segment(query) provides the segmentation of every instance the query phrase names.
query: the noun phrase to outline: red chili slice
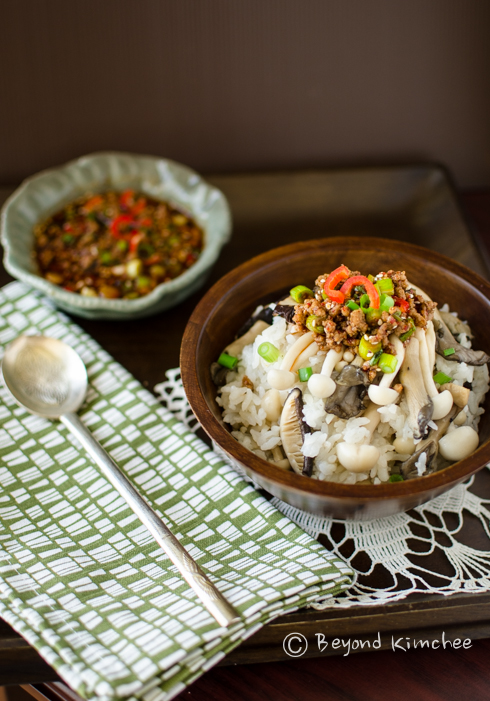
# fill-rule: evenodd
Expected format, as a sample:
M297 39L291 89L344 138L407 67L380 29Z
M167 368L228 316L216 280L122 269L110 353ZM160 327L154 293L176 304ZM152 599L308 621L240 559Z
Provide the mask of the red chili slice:
M370 280L366 277L362 275L358 275L349 278L341 287L340 291L344 296L349 294L354 286L363 286L370 299L370 307L377 310L380 306L380 296L378 291Z
M110 225L111 234L116 238L120 239L125 238L133 233L134 233L135 224L131 215L119 215L113 219ZM125 228L127 231L120 231Z
M121 194L120 197L120 202L121 206L127 209L128 209L133 206L134 202L134 198L135 192L132 190L127 190Z
M131 211L134 216L139 215L145 208L147 204L147 202L146 198L142 197L140 197L135 204L131 207Z
M330 273L324 284L324 291L331 300L339 304L343 303L345 296L341 291L333 289L342 281L349 277L350 273L349 269L344 265L342 265Z
M130 253L136 253L139 245L141 241L142 241L144 237L144 233L138 232L140 233L135 233L131 236L129 245L129 249Z
M408 313L410 308L410 306L408 302L407 301L397 297L393 297L395 304L395 306L397 306L401 308L403 312Z

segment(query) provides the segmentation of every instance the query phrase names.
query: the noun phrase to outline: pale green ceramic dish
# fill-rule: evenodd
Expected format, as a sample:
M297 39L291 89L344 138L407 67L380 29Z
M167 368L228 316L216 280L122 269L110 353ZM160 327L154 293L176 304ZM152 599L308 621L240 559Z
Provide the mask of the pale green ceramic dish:
M44 293L60 308L72 314L88 318L119 319L148 316L176 305L202 286L223 245L229 240L231 229L231 216L227 200L219 190L204 181L196 172L176 162L155 157L113 152L101 152L82 157L61 167L44 171L26 180L7 201L2 210L1 227L1 238L4 249L4 266L10 274ZM169 282L160 284L147 296L132 300L95 298L85 297L65 290L47 281L39 275L33 254L34 240L33 230L34 226L86 192L100 192L113 189L122 191L129 188L139 190L150 196L178 206L191 215L205 232L205 242L203 251L197 262L180 276Z

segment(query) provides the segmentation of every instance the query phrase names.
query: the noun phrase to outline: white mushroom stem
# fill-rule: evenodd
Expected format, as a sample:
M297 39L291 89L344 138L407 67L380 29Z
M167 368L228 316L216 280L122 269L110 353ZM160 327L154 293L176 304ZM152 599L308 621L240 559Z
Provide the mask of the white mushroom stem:
M284 457L281 447L277 446L272 449L273 459L272 464L283 469L291 469L291 467L288 459Z
M384 406L396 402L398 398L398 392L390 387L397 374L403 362L405 355L405 349L401 340L395 334L391 334L389 341L395 347L397 362L395 370L391 373L384 374L380 381L379 385L369 385L368 394L371 401L378 405Z
M343 442L338 444L337 449L337 453L338 459L344 468L351 472L358 473L365 473L370 471L376 464L380 455L379 451L376 447L369 444L381 418L376 405L370 404L362 416L370 421L364 426L369 432L366 443L360 445Z
M224 350L224 352L235 357L240 355L245 347L246 346L254 342L257 336L270 326L269 324L262 320L257 320L247 332L227 346Z
M331 374L336 364L342 360L343 352L330 349L327 354L320 373L317 373L311 376L308 381L308 388L311 394L318 398L326 398L330 396L335 392L336 386L335 382L331 378Z
M267 376L268 381L272 388L279 390L283 390L291 388L294 384L296 380L296 375L291 370L296 360L312 342L315 334L312 332L307 332L299 337L288 350L282 361L280 368L270 370Z
M433 409L432 420L436 421L445 417L451 409L453 404L453 396L447 389L439 393L433 379L432 373L433 369L433 362L431 365L431 353L428 342L429 340L425 331L418 326L415 331L415 336L419 342L419 349L420 363L425 387L433 403ZM435 360L435 333L434 335L434 362Z
M309 363L309 359L314 356L319 352L319 348L316 342L313 342L298 356L291 368L292 373L296 371L307 363Z

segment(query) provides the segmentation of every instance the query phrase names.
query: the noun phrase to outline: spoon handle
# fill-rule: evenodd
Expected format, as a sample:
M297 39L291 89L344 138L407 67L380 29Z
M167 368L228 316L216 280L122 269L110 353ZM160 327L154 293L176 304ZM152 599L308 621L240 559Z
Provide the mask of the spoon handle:
M60 416L60 420L78 440L133 511L147 528L160 546L168 556L211 614L221 626L227 626L239 619L239 615L209 579L160 518L147 503L81 421L75 413L68 413Z

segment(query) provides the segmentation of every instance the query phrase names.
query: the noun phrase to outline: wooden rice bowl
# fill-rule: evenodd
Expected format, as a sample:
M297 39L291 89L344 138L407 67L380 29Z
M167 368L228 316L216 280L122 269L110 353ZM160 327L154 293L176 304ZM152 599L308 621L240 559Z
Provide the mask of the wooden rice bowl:
M442 255L417 246L390 240L371 238L338 237L300 242L271 250L241 265L222 278L207 292L193 312L185 331L181 348L180 363L185 392L195 415L210 438L236 463L265 490L294 506L315 514L343 519L369 520L406 511L438 496L474 474L490 461L490 391L487 395L484 406L486 413L481 417L479 427L480 447L469 457L438 472L408 481L378 485L347 485L313 479L276 467L252 453L233 438L221 417L221 409L215 401L216 388L211 379L210 366L217 358L258 304L277 300L297 284L311 285L319 274L329 272L342 264L366 274L390 270L405 270L409 280L423 289L441 305L446 303L471 325L474 336L473 347L490 353L490 284L469 269Z

